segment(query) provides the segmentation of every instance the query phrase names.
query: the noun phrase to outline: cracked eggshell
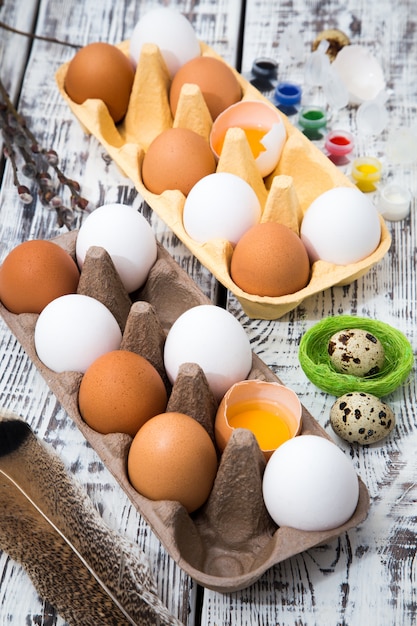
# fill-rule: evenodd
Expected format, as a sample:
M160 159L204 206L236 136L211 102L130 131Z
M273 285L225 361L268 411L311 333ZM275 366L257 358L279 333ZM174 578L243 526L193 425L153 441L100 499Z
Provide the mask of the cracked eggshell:
M330 412L330 419L331 425L335 433L345 440L352 443L367 444L375 443L388 436L395 426L395 417L391 408L374 395L362 392L351 392L345 394L337 399L333 405Z
M349 93L349 100L351 104L357 105L375 98L385 87L385 80L382 68L378 60L365 47L358 45L348 45L341 49L333 62L332 66L337 72Z
M337 371L343 374L348 374L361 377L365 377L374 375L381 371L385 361L385 353L383 345L377 337L365 329L347 329L335 333L330 339L328 343L328 353L332 364Z
M287 136L286 128L279 113L276 108L265 102L249 100L243 100L228 107L215 119L210 135L210 144L217 158L219 160L228 130L237 127L242 128L245 132L258 169L263 178L273 172L280 158Z

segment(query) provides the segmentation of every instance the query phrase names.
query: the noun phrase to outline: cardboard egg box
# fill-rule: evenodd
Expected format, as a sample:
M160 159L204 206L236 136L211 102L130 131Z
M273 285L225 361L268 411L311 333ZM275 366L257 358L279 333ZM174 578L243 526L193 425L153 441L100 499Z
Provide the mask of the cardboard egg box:
M279 297L259 296L246 293L232 281L229 270L233 246L226 240L214 240L201 244L193 240L184 229L182 218L185 197L179 190L168 190L159 195L152 194L145 186L141 176L141 165L144 155L152 140L164 130L173 127L185 127L195 131L209 141L212 120L200 90L196 85L184 85L174 119L169 108L169 95L170 78L159 49L154 44L146 44L142 49L126 117L120 124L115 125L104 103L99 100L88 100L80 105L72 101L65 92L64 84L68 63L61 66L56 73L56 79L60 92L86 132L95 136L149 205L165 222L185 245L218 280L237 297L244 311L250 318L277 319L298 306L305 299L332 286L348 284L363 275L384 256L390 247L391 239L384 221L381 216L381 240L375 251L363 260L347 265L338 265L319 260L313 264L309 283L300 291ZM316 198L330 188L354 184L305 136L282 115L287 132L287 139L279 162L274 171L265 179L261 177L243 130L238 128L229 130L217 167L217 172L229 172L240 176L250 184L258 195L262 209L261 221L277 221L285 224L298 233L303 214ZM242 88L242 99L267 101L265 97L232 68ZM214 57L224 62L210 47L201 42L201 54ZM118 47L128 55L129 42L125 41Z
M253 583L271 566L314 546L329 541L366 519L369 506L368 490L359 478L359 500L355 512L345 524L331 530L311 532L276 526L267 512L262 495L262 481L265 459L252 433L244 429L236 429L221 458L214 486L206 504L190 516L178 502L152 501L140 495L130 484L126 472L128 450L132 439L126 434L100 434L93 430L83 421L78 408L78 390L83 374L75 372L54 373L37 358L34 342L34 331L38 315L34 314L12 314L0 303L0 313L71 418L117 480L133 504L145 519L171 556L185 572L201 585L220 592L242 589ZM184 364L174 385L170 386L163 366L163 348L166 334L179 315L189 308L210 302L187 274L158 243L158 257L144 286L137 293L128 295L107 252L98 246L90 248L82 269L78 292L98 299L112 311L123 332L122 348L137 352L149 360L157 369L165 382L169 396L168 411L184 412L194 417L206 428L212 438L217 405L203 372L195 363ZM248 378L280 382L264 363L253 353L253 365ZM303 406L301 437L307 433L330 438ZM75 258L76 230L54 239Z

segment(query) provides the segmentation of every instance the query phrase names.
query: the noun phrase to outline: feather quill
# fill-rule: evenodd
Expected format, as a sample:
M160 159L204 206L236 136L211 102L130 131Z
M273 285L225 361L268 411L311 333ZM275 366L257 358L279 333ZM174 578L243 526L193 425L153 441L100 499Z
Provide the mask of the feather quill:
M155 583L147 559L139 547L129 542L106 526L85 492L68 474L60 458L37 438L26 423L12 414L2 413L0 419L0 548L23 565L41 596L53 605L60 615L73 626L181 626L181 622L171 615L158 597Z

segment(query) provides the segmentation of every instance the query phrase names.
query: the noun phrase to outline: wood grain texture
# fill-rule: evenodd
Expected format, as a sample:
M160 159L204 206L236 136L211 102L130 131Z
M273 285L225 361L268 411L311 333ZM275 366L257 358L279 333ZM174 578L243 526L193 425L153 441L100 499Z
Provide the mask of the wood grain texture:
M148 556L156 577L160 596L172 613L186 624L193 624L196 586L165 553L156 537L130 504L112 477L72 423L4 324L0 321L0 403L26 419L38 436L59 452L69 470L86 489L107 524L139 544ZM119 202L142 206L142 201L131 184L108 158L100 146L85 135L61 98L55 85L54 74L59 65L73 57L74 49L54 43L31 39L1 30L0 35L1 76L42 147L53 147L61 157L61 166L65 173L79 181L84 195L96 206L110 202ZM24 9L10 0L6 0L0 10L0 19L18 29L28 32L34 27L37 9L36 34L82 45L100 40L116 43L128 38L138 18L158 3L150 1L102 2L35 1L26 3ZM49 212L36 201L24 207L17 199L10 168L7 163L2 183L0 198L0 260L19 243L28 238L53 237L60 233L54 213ZM0 554L0 624L64 624L51 607L38 598L26 574L5 554ZM218 5L207 2L195 7L194 3L180 2L175 6L187 14L207 40L218 44L222 54L233 61L235 57L239 16L236 3ZM198 263L146 206L142 210L150 222L158 239L193 277L207 295L215 300L217 287L210 273ZM83 221L81 214L77 220L77 227Z
M388 222L393 241L389 254L363 278L348 286L332 288L303 302L302 306L277 321L265 322L247 319L236 300L229 297L229 308L240 320L250 335L253 349L277 374L283 382L295 390L304 404L351 459L371 493L371 507L368 519L358 528L328 545L310 550L272 569L257 583L244 593L226 598L209 592L205 593L202 625L227 624L239 625L260 624L299 625L332 624L385 626L416 623L415 562L417 545L415 536L416 414L415 404L416 380L414 368L406 385L384 398L397 415L397 427L388 439L368 447L349 445L334 434L329 424L329 410L336 398L320 391L306 378L298 363L298 347L302 335L318 321L328 316L351 314L381 320L404 332L416 351L416 240L415 231L416 163L402 167L390 162L386 154L387 133L366 140L357 136L356 109L351 107L338 112L328 127L350 129L357 137L357 154L370 154L380 158L384 166L384 182L395 178L411 190L414 198L410 216L401 222ZM304 58L310 53L311 44L322 29L339 28L349 35L351 42L365 45L381 62L390 95L388 105L392 127L409 127L415 123L416 85L410 77L417 69L417 34L412 2L395 3L388 0L373 4L357 0L320 2L267 2L251 0L247 2L242 68L249 73L253 59L259 56L271 57L279 62L278 78L304 82L303 64L291 60L280 42L287 28L293 28L303 42ZM323 104L322 93L307 90L305 104Z

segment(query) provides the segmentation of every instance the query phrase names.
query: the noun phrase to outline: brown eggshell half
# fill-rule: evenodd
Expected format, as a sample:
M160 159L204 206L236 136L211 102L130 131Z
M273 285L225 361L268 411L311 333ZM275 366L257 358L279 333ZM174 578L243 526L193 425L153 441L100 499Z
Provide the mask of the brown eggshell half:
M215 420L215 434L216 442L220 450L224 450L230 438L235 430L229 423L228 418L228 412L230 408L237 403L256 400L262 401L281 406L288 410L288 419L287 423L292 437L296 436L301 432L302 424L302 406L298 397L292 389L278 383L256 380L245 380L234 385L230 388L223 398L218 408ZM274 449L261 449L267 461L274 451Z

